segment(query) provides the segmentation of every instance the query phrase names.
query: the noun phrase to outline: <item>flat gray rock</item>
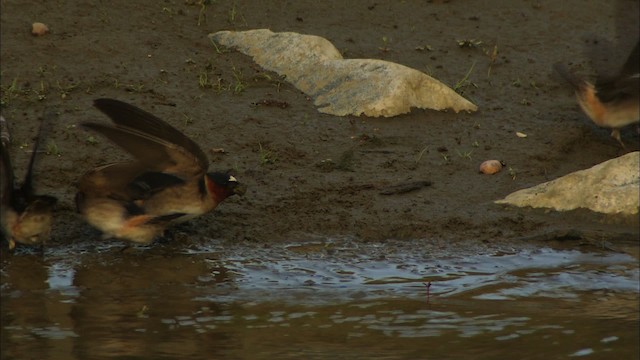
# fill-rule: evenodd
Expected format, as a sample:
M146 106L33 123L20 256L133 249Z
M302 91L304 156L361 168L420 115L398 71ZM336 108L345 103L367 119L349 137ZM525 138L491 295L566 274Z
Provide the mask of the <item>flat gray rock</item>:
M223 31L210 34L209 38L215 42L253 57L254 62L266 69L285 76L286 80L314 99L314 103L320 112L340 116L352 115L380 116L389 117L410 112L412 107L437 110L476 111L476 106L439 81L417 70L396 63L373 59L343 59L339 51L327 40L321 37L290 32L274 33L267 29L259 29L239 32Z
M585 170L577 171L557 179L529 188L517 191L500 200L495 202L499 204L508 204L521 207L550 208L559 211L564 211L582 208L586 208L598 213L634 215L638 213L640 206L640 153L636 151L602 163Z

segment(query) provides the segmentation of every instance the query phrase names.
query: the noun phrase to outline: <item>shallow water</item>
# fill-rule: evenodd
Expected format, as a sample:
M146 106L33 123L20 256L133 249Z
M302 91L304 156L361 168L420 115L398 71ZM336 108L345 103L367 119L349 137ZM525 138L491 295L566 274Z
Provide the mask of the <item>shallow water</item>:
M102 358L243 359L312 359L527 358L637 358L640 353L638 342L639 259L630 255L591 249L581 251L528 246L460 248L426 241L365 244L347 240L259 247L254 244L227 244L213 240L208 244L183 248L160 246L123 250L119 243L101 246L86 244L46 249L43 256L24 250L2 258L2 359L95 359Z

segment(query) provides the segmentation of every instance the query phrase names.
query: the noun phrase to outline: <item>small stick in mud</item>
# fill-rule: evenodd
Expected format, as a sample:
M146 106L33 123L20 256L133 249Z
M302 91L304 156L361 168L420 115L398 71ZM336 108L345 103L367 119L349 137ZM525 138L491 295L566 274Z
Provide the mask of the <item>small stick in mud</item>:
M427 303L429 303L430 297L430 292L431 282L423 283L423 285L425 285L427 291L426 295L426 299Z
M383 189L379 193L382 195L393 195L402 194L421 189L421 188L430 186L433 184L429 181L413 181L411 182L407 182L389 186Z

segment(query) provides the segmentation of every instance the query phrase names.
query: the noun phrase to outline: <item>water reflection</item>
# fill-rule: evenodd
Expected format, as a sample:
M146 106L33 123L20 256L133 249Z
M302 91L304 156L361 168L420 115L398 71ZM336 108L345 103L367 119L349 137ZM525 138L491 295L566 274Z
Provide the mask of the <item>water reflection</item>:
M486 250L440 254L411 248L341 243L258 248L239 245L234 248L215 242L186 250L165 247L128 251L114 246L91 251L74 247L50 249L42 256L28 253L2 254L2 358L64 358L68 359L127 358L335 358L400 359L456 357L494 358L515 357L521 349L537 349L526 357L584 357L637 356L639 273L637 259L628 255L606 252L522 248L507 252ZM424 282L432 282L428 299Z
M146 357L150 352L160 355L171 355L182 357L202 350L212 355L231 341L223 331L216 331L205 337L197 336L172 336L175 329L190 325L190 315L211 316L219 313L218 307L212 303L205 311L201 305L191 301L200 291L199 277L210 272L207 264L199 259L178 254L152 254L139 252L132 254L124 254L116 261L101 261L102 257L97 257L77 268L74 285L81 293L69 313L77 332L84 334L104 334L109 336L85 336L74 340L74 351L79 357L94 358L101 356Z

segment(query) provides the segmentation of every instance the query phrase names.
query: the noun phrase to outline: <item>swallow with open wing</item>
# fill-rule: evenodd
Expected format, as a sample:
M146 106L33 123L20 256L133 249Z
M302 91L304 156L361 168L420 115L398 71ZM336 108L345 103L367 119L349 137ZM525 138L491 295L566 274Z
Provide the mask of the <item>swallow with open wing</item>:
M219 172L207 172L209 164L207 156L195 142L170 125L155 116L132 105L114 99L97 99L93 104L113 121L113 125L88 122L81 125L104 136L133 156L134 161L104 165L88 172L79 181L76 202L78 211L90 224L103 232L106 236L123 239L146 245L162 234L167 227L175 223L183 222L211 211L220 203L230 196L244 194L246 188L231 174Z

